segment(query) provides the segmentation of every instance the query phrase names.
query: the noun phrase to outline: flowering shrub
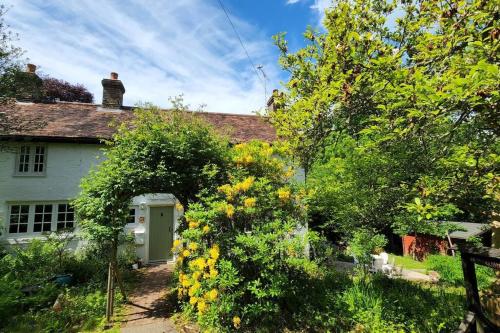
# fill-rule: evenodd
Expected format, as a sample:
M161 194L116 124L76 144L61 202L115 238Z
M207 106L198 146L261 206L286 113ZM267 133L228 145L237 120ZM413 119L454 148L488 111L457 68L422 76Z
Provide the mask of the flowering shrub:
M248 144L238 145L233 148L233 162L229 175L229 182L201 195L199 202L189 206L182 227L181 238L175 241L173 251L177 254L178 276L178 295L185 311L197 317L201 326L227 330L251 327L256 323L271 325L278 323L281 315L287 305L286 300L296 279L304 275L313 264L306 257L306 236L298 232L305 220L302 193L290 180L293 174L280 159L273 156L273 148L265 143L253 142Z

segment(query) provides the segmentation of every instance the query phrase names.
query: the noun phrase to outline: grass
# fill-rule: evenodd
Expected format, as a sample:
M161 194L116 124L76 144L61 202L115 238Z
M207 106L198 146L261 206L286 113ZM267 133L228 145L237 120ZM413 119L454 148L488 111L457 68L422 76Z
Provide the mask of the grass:
M396 265L402 266L406 269L413 270L426 270L426 266L424 262L417 261L412 258L413 257L407 256L400 256L392 254L390 254L389 257L389 263L392 263L393 258Z

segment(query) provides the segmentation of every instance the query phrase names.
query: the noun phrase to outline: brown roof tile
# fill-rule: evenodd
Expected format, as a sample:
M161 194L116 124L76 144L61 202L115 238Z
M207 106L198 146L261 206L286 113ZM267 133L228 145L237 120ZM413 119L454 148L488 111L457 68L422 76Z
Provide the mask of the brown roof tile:
M0 133L0 139L29 137L39 139L66 141L81 141L96 142L100 139L109 139L115 130L108 125L115 120L124 120L132 116L131 108L127 108L120 112L114 111L108 111L95 104L58 102L53 104L31 103L18 103L8 106L0 106L0 112L4 112L7 116L7 126L0 126L0 129L7 127L6 133ZM243 142L255 139L271 142L275 140L276 136L275 130L264 117L253 115L247 115L201 112L197 114L213 125L216 129L220 129L229 134L233 142ZM24 123L24 126L16 126L20 123Z

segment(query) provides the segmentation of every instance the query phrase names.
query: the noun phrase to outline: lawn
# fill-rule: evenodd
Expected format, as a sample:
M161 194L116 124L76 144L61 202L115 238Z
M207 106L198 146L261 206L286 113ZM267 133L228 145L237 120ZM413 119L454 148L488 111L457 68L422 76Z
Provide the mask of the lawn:
M402 256L393 254L389 254L389 261L391 264L393 259L395 263L395 265L403 266L403 268L411 270L426 270L427 268L424 262L418 261L409 256Z

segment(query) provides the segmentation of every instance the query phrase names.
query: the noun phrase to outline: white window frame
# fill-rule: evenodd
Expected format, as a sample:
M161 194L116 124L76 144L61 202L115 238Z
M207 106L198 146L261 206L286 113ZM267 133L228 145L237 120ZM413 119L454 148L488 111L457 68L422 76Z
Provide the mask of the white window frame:
M16 154L15 163L14 176L45 176L46 174L47 164L48 148L46 144L22 144L18 149ZM21 164L21 152L23 148L29 148L28 171L19 171ZM43 161L41 165L43 165L43 170L40 172L35 170L35 166L41 163L35 163L35 158L41 154L37 154L37 148L41 148L44 150L43 155Z
M57 227L58 221L59 205L66 205L70 202L59 201L55 202L8 202L8 214L5 227L6 232L6 236L11 237L26 237L39 236L50 233L58 231ZM21 232L11 233L10 230L10 223L12 211L12 206L21 206L23 205L29 206L28 223L27 232L19 233ZM34 231L35 219L35 210L37 205L51 205L52 209L50 223L50 231ZM59 231L66 230L71 234L76 228L78 223L74 214L73 217L73 226L71 230L66 229L62 229Z

